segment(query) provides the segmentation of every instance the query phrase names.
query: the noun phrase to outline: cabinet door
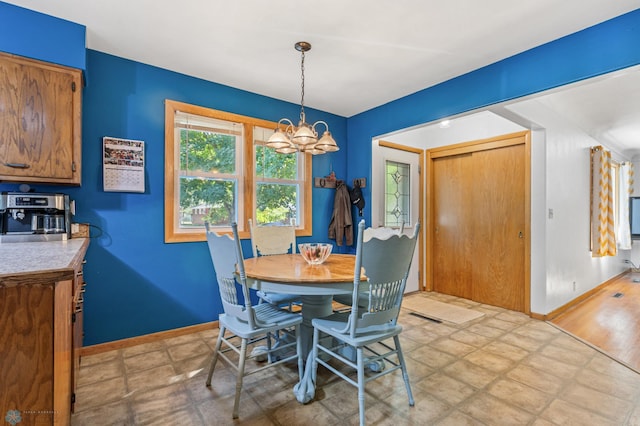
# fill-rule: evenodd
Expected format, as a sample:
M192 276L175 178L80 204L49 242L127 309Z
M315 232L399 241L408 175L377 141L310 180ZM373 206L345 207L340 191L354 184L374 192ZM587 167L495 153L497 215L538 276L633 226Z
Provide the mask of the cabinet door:
M51 417L50 413L53 407L54 367L54 342L55 338L53 322L54 314L54 284L29 284L8 286L0 285L0 347L0 410L1 418L11 410L31 411L28 415L23 414L24 424L36 424L36 420L43 420L45 425Z
M68 184L80 184L80 154L81 138L80 131L81 103L81 71L15 56L1 54L0 59L0 180L7 181L59 183Z

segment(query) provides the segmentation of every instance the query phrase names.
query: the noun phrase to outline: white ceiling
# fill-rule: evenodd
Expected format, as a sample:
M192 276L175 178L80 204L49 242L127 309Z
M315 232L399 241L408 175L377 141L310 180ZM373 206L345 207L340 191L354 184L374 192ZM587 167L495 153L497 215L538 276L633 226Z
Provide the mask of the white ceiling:
M187 0L179 2L172 0L5 0L6 2L86 25L88 48L295 103L300 103L300 55L293 47L296 41L309 41L313 46L305 60L305 105L311 107L348 117L638 8L640 0L400 0L395 2L376 0L326 0L322 1L278 0ZM583 100L558 100L586 112L588 119L600 122L602 102L591 103ZM608 129L609 123L601 123L598 132L620 133L627 130Z

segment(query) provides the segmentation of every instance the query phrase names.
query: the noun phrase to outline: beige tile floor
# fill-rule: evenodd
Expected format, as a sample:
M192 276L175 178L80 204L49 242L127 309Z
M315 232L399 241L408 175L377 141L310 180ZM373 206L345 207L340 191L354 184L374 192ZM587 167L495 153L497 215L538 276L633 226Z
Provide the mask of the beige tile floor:
M401 339L408 366L416 405L410 408L400 373L394 373L368 384L366 401L368 425L640 425L640 375L548 324L514 312L436 293L422 293L407 297L428 297L481 311L485 316L461 325L434 322L417 317L403 309L399 322L405 327ZM85 357L82 360L73 425L350 425L359 422L356 389L320 368L315 401L305 405L298 404L291 391L297 379L295 366L282 365L246 378L241 399L240 418L234 422L231 418L235 380L232 370L223 363L218 364L211 390L204 383L211 352L217 335L217 329Z

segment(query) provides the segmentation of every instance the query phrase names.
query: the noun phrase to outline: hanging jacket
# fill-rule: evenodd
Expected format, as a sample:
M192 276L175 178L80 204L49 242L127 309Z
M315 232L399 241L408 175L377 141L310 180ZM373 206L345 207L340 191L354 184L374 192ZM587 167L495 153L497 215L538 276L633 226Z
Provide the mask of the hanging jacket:
M350 197L348 187L342 182L338 182L336 186L336 191L334 199L334 207L332 217L329 226L329 239L335 239L338 246L342 246L343 238L346 239L346 245L351 246L353 245L353 232Z

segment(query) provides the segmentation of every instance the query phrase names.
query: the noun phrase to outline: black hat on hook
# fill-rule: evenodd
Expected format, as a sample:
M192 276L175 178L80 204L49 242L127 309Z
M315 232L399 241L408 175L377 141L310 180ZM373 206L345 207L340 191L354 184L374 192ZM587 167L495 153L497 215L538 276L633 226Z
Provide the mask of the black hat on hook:
M349 191L351 203L357 207L359 212L359 216L363 216L363 209L365 205L365 202L359 182L356 180L354 183L354 187Z

